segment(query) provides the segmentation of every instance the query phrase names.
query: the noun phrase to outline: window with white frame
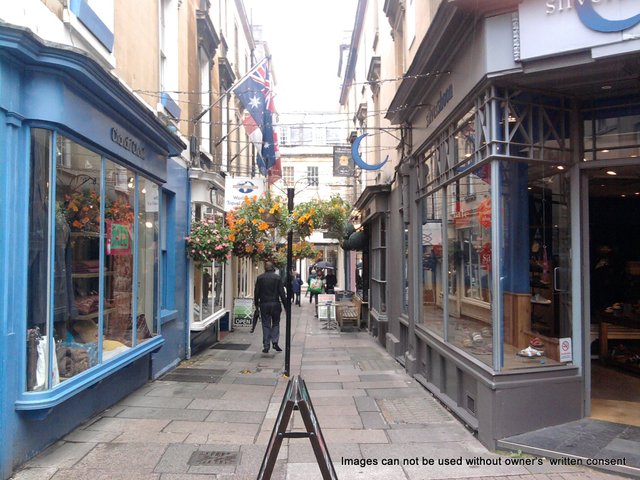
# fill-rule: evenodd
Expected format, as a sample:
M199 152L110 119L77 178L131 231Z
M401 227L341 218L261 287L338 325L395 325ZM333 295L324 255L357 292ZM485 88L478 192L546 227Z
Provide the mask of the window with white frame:
M308 166L307 169L307 184L310 186L318 186L319 184L319 178L318 167L316 166Z
M292 186L294 183L294 167L292 166L283 166L282 169L282 178L284 183L288 186Z
M289 130L287 127L281 126L279 129L279 133L278 140L280 145L287 145L289 141Z

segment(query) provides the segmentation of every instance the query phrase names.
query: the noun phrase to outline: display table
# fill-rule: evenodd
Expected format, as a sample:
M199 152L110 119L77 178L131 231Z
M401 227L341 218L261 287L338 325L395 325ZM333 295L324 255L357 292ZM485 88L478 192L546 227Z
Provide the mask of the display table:
M640 362L632 362L628 361L633 355L622 355L622 352L618 351L613 356L609 350L609 340L640 340L640 314L634 312L624 313L622 311L606 312L602 311L594 317L595 323L592 323L592 340L598 339L600 348L600 360L607 363L610 363L630 369L636 372L640 373Z

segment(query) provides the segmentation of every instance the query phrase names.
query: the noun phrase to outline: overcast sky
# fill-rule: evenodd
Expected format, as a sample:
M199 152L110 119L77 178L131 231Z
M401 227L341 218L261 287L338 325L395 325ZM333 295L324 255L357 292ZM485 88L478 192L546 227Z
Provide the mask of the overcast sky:
M299 0L244 0L248 17L254 24L263 26L263 36L269 46L276 75L276 109L282 114L291 112L312 111L337 112L339 107L340 81L338 74L340 43L347 43L355 20L356 0L323 0L319 1Z

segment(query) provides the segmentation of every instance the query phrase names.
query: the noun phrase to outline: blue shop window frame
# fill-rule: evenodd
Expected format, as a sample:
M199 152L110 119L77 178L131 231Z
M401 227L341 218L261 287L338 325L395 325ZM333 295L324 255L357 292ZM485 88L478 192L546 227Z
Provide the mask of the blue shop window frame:
M136 346L135 329L132 331L134 346L130 350L84 371L44 391L30 392L26 390L26 329L20 329L22 333L21 344L24 345L19 363L22 377L22 391L15 403L15 409L23 412L34 418L45 418L53 408L92 386L137 360L160 349L165 342L161 334L162 323L168 321L167 317L175 318L177 312L162 310L162 301L156 301L155 312L156 336ZM52 186L49 210L49 225L55 221L55 203L56 165L55 156L58 132L43 124L36 127L50 130L52 134L51 148L49 160L51 166L49 182ZM166 286L161 265L159 265L155 286L157 299L162 298L162 288ZM137 282L138 250L135 249L133 273L134 277L133 312L137 307ZM101 157L101 180L100 191L101 197L105 199L105 176L106 160L113 160L98 152ZM50 385L55 348L51 335L48 351L49 358L47 376ZM50 232L51 238L49 249L49 269L53 270L55 258L52 250L55 243L55 228ZM98 336L99 359L102 357L103 323L104 315L99 315ZM104 279L104 262L101 260L100 283L100 312L104 309L103 299ZM135 185L134 216L138 217L138 184L139 174L136 173ZM30 140L30 128L25 132L26 148L26 159L31 157ZM49 331L53 331L53 302L51 302L48 321ZM101 202L101 233L104 228L105 206ZM134 244L138 246L138 233L137 222L134 222ZM66 137L88 148L88 146L72 136L65 133ZM176 219L163 219L161 214L158 227L162 228L162 222L166 220L169 224ZM53 274L48 290L53 292ZM100 245L100 256L104 256L104 245ZM159 198L159 208L162 212L162 194ZM101 243L105 240L101 234ZM26 162L29 169L31 162Z
M161 189L160 193L161 201L160 229L161 233L159 253L160 283L160 325L178 319L178 312L175 308L175 300L174 293L176 290L176 250L168 247L175 244L176 219L176 205L175 194L169 190Z

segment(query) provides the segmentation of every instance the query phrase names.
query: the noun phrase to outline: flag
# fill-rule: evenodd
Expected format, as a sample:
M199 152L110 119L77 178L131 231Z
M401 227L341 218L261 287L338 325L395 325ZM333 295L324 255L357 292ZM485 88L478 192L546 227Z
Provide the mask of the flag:
M268 59L266 58L258 64L244 80L240 81L233 91L248 113L244 118L243 122L251 141L257 148L258 154L257 163L264 175L276 163L275 145L272 118L275 108L269 73Z
M274 165L269 169L268 174L268 183L272 184L282 178L282 169L277 132L274 131L274 142L275 156L276 160Z

